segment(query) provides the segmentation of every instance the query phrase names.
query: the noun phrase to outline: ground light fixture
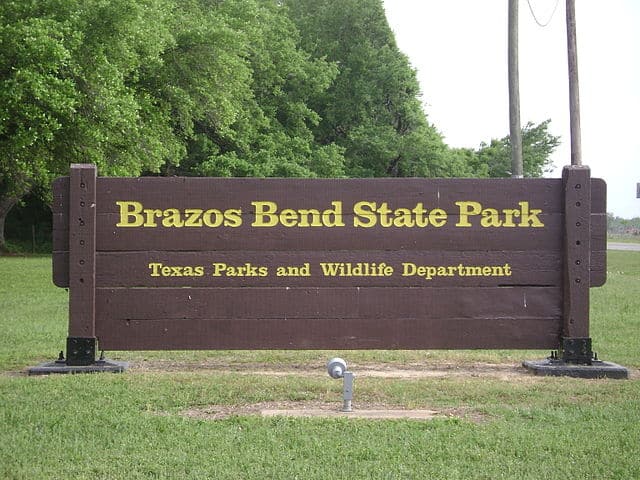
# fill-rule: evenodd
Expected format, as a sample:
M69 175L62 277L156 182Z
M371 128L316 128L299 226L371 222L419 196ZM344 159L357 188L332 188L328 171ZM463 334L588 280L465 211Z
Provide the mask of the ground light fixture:
M336 357L329 360L327 364L327 371L330 377L334 379L343 379L343 406L341 410L343 412L353 412L352 404L354 381L355 374L347 370L346 360Z

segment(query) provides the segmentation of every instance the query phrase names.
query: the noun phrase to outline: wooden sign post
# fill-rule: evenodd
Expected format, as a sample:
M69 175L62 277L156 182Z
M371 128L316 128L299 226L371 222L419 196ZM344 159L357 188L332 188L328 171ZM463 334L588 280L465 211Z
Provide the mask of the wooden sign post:
M140 178L97 177L94 165L72 165L70 176L57 179L54 184L54 284L70 289L69 332L65 368L94 368L96 349L111 350L246 349L558 349L559 355L546 361L588 368L598 376L608 375L592 354L589 333L589 288L606 282L606 188L603 181L590 178L588 167L567 167L562 179L294 179L144 177Z

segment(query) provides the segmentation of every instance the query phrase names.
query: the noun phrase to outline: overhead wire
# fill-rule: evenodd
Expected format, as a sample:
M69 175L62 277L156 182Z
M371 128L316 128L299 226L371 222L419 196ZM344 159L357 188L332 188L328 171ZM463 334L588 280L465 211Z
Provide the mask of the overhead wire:
M543 28L548 26L552 20L554 16L559 4L559 0L557 0L549 18L545 23L540 22L535 13L530 0L526 0L531 14L533 18L537 25Z

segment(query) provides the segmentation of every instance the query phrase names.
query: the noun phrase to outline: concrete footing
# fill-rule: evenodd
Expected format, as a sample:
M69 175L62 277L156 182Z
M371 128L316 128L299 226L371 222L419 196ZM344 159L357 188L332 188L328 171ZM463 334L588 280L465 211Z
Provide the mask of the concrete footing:
M591 365L572 364L559 359L548 358L543 360L523 361L523 367L532 372L533 374L543 376L567 376L571 377L593 379L597 378L628 379L628 372L627 368L614 363L597 360L593 360Z

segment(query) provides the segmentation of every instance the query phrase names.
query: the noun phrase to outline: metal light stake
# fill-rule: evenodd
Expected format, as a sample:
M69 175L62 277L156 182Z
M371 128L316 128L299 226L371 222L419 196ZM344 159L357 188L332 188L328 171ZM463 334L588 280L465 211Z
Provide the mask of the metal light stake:
M352 405L354 381L355 376L353 372L347 371L347 364L343 359L335 357L329 360L327 364L327 371L330 377L336 379L343 378L343 405L342 412L352 412L353 410Z

